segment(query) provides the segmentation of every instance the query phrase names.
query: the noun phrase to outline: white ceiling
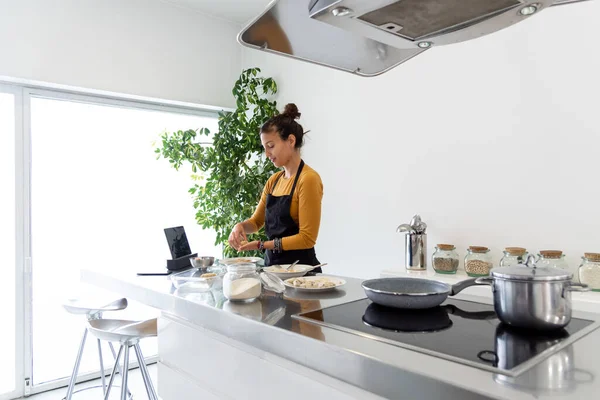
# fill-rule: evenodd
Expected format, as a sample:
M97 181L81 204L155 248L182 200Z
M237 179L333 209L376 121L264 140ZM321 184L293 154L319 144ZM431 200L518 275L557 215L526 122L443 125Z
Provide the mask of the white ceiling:
M199 11L200 12L240 24L244 24L261 13L266 7L271 0L163 0L163 1Z

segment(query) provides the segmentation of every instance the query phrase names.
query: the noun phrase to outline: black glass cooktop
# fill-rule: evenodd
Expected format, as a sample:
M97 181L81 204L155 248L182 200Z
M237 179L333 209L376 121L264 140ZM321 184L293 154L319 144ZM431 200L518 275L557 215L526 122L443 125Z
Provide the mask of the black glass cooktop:
M365 299L300 314L295 318L417 351L484 369L509 375L515 375L550 354L580 338L586 333L592 330L593 321L573 318L566 328L550 333L519 330L500 323L491 305L454 299L449 299L440 306L426 310L403 310L379 306L366 299Z

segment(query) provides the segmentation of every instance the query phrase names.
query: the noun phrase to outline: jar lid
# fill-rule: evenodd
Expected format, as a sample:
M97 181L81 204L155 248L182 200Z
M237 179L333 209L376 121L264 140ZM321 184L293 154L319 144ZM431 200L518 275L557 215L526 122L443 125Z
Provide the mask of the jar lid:
M265 289L277 293L285 293L285 286L283 282L280 278L273 274L265 271L265 272L260 273L260 278L263 284Z
M541 250L540 253L544 258L551 259L558 259L562 257L563 253L562 251L558 250Z
M528 251L524 248L520 247L506 247L504 251L510 255L519 256L525 255L524 254Z
M558 281L571 279L573 275L567 271L556 268L542 267L539 268L535 267L529 267L523 264L511 267L505 267L495 268L490 271L491 277L512 280L539 281Z
M589 260L592 261L600 261L600 253L584 253L584 257Z
M471 252L476 253L485 253L489 251L489 248L481 246L470 246L469 249Z
M454 250L455 248L455 246L451 244L437 244L437 248L441 250Z

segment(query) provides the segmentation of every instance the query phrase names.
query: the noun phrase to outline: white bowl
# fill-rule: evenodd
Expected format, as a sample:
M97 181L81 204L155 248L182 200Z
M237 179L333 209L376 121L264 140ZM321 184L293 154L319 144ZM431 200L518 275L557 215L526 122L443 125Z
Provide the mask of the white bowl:
M286 272L281 269L289 266L291 264L280 264L280 268L272 266L268 267L264 267L263 270L271 273L283 280L290 278L300 277L303 276L314 268L313 266L301 264L296 264L290 271Z

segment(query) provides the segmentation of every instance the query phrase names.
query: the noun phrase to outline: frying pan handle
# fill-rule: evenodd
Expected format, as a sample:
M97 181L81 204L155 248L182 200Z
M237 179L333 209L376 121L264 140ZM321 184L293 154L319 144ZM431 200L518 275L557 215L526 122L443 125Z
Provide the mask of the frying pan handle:
M450 314L459 316L466 319L477 320L483 320L496 319L497 315L495 311L488 311L468 312L461 309L452 304L447 305L441 306Z
M474 278L465 280L451 286L450 296L454 296L463 290L469 287L479 285L492 285L493 279L490 277L484 277L482 278Z

